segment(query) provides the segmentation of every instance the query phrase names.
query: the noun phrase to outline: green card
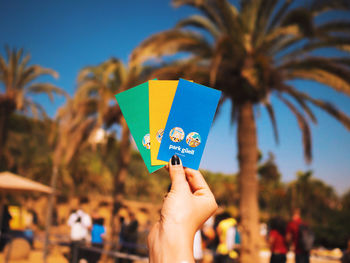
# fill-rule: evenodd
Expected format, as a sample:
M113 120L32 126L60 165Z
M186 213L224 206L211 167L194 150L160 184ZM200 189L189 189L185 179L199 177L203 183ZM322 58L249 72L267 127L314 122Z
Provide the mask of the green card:
M163 167L165 165L157 165L153 166L151 165L150 142L149 117L149 93L148 82L144 83L116 95L115 96L132 135L139 151L144 161L149 172L151 173Z

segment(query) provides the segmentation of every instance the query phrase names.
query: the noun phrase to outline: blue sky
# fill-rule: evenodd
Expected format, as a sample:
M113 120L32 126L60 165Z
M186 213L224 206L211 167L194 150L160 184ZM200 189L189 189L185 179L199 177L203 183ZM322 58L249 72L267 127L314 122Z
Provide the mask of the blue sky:
M121 59L126 62L131 51L143 40L151 34L171 28L178 20L194 13L193 9L187 7L174 9L168 0L102 1L84 1L0 0L0 53L4 54L4 44L18 48L22 47L32 55L31 63L36 63L56 70L60 75L59 79L44 78L45 81L49 81L65 89L68 93L73 94L75 87L75 82L78 71L84 66L97 64L113 56ZM334 186L338 192L342 193L350 188L350 133L336 121L323 112L315 109L318 125L312 126L313 148L313 161L311 165L306 165L304 161L301 140L301 134L296 121L291 112L277 100L272 98L275 107L280 137L279 145L275 144L271 125L264 108L260 109L257 119L258 139L259 147L265 156L270 150L276 157L276 161L283 176L283 180L287 182L294 179L298 170L312 169L315 176ZM229 116L230 104L226 103L223 107L222 113L213 125L201 164L201 168L228 173L237 172L238 168L237 158L236 127L231 125ZM304 81L298 81L293 83L300 89L309 93L315 97L329 100L350 116L350 99L321 85ZM57 98L53 104L46 97L40 96L36 99L44 105L50 115L54 116L57 107L65 101L61 98Z

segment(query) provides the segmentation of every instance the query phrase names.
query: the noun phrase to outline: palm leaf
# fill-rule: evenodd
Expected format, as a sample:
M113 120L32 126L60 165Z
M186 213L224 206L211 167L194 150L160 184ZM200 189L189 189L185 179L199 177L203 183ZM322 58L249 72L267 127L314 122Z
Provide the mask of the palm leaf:
M302 37L299 26L297 25L287 25L289 26L279 27L272 31L268 34L262 39L261 38L261 42L257 40L256 45L260 52L261 51L271 49L271 48L275 43L279 42L283 39L288 40L292 39L303 38Z
M313 0L311 4L311 10L312 10L314 15L320 15L320 14L328 11L341 10L348 10L350 9L350 5L349 1L345 0L334 0L330 1L326 0Z
M302 133L302 137L304 153L304 156L307 163L310 163L312 159L312 153L311 148L312 150L311 137L311 132L308 124L306 120L302 114L297 110L295 106L282 96L278 93L278 98L288 107L295 116Z
M68 95L65 91L58 87L50 83L33 83L33 84L27 87L26 89L26 93L34 93L32 94L44 93L48 95L51 101L53 101L53 93L65 96L67 99Z
M300 96L296 93L290 92L288 92L290 96L294 98L295 100L309 117L313 123L317 124L317 120L315 116L310 108L306 103L304 98ZM287 90L292 89L293 91L293 88L289 86L288 85L284 85L282 89L283 90ZM288 87L285 88L285 86L288 86Z
M206 30L207 31L216 39L220 36L220 32L215 24L213 23L207 18L203 16L198 15L194 15L190 17L179 21L176 25L175 28L181 29L182 28L187 26L191 26Z
M130 57L130 63L131 67L141 64L150 59L154 58L158 58L165 55L172 55L178 52L189 52L205 57L210 55L212 51L209 43L203 37L198 34L192 32L180 30L169 30L152 36L147 39L136 48L132 53Z
M281 22L282 18L284 17L290 6L293 2L293 0L285 0L282 6L281 7L273 17L270 24L269 25L267 29L267 32L269 32L273 30L276 26L277 25Z
M45 75L50 75L57 79L59 76L57 72L51 69L47 68L43 68L42 66L38 65L34 65L30 66L23 71L23 75L19 76L17 83L17 88L21 88L32 81L40 76Z
M298 97L305 100L309 101L314 105L320 108L325 111L336 119L340 122L349 130L350 130L350 117L349 117L344 113L339 110L332 104L326 101L315 99L308 95L308 94L298 91L292 87L287 85L286 85L282 87L286 92L294 97Z
M350 37L342 37L336 36L338 37L324 37L318 41L308 42L300 47L294 49L283 56L282 59L286 60L295 58L301 55L303 55L311 52L312 51L322 48L328 48L326 47L340 49L338 50L350 51ZM280 51L295 43L291 43L287 46L283 46L276 51Z
M344 80L342 76L338 76L330 72L320 69L311 69L307 70L294 70L285 74L286 80L297 79L303 79L315 81L323 84L326 85L331 88L343 93L347 95L350 95L350 85L349 80Z
M345 59L341 64L339 60L334 60L326 58L316 57L311 57L304 59L298 59L284 63L277 69L283 71L287 80L295 78L310 79L322 83L348 95L350 95L350 91L349 87L350 83L350 69L345 63L344 65Z
M261 5L263 1L259 0L247 0L241 2L241 10L240 15L245 32L251 35L253 34L255 25L256 25L258 18L258 13ZM230 26L230 23L225 25Z
M292 10L285 15L281 21L281 26L296 25L298 25L301 30L302 30L304 35L307 36L313 36L315 31L314 28L313 17L309 10L305 8L301 7Z
M276 7L276 5L278 2L278 0L268 0L266 1L262 1L262 2L259 7L258 12L256 23L254 28L253 37L253 43L260 42L260 38L262 38L265 34L267 28L268 22L271 16L271 15Z
M174 7L178 7L184 5L188 5L197 8L205 15L215 24L222 30L224 29L224 26L221 18L216 11L215 8L206 1L188 0L172 0L172 3Z
M242 16L238 16L238 12L236 8L226 0L216 1L218 12L222 18L224 28L220 28L223 33L227 33L234 41L235 42L242 42L242 38L244 33L243 29L242 24L244 25L244 23L238 20L240 19L238 18Z
M278 145L279 141L279 137L278 133L277 124L273 107L269 102L268 102L264 104L266 108L270 119L273 127L274 135L275 140Z
M317 26L317 32L321 34L326 34L330 33L339 32L349 33L350 31L350 22L348 21L330 21Z

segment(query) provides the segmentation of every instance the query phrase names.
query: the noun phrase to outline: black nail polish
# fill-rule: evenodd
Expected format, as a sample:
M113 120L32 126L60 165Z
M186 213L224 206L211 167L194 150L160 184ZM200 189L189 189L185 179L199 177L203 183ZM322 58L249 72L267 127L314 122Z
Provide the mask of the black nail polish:
M173 155L171 159L171 164L174 165L180 165L180 160L178 156L177 155Z

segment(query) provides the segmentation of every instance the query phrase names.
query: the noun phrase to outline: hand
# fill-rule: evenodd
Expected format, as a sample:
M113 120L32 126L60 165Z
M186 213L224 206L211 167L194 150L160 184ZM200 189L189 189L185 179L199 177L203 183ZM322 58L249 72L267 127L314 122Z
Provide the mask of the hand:
M161 211L160 219L151 230L148 238L148 242L150 258L150 263L185 262L194 262L193 255L193 242L195 233L202 225L217 209L217 205L214 197L205 180L199 171L183 167L179 158L175 154L171 159L168 167L172 185L170 191L165 198Z

